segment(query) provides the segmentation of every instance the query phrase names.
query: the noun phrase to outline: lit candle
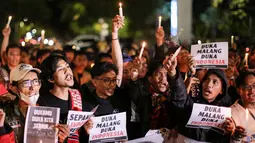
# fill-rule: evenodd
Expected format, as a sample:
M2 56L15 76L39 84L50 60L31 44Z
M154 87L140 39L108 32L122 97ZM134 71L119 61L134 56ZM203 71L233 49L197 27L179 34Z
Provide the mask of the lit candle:
M201 40L198 40L198 44L201 44Z
M119 3L119 14L122 18L123 16L123 14L122 3Z
M45 30L42 30L41 33L41 38L44 39L45 37Z
M234 36L231 36L231 45L233 45L234 41Z
M245 126L246 132L248 130L248 126L249 116L249 111L246 107L246 128Z
M158 28L160 28L161 27L162 17L163 16L159 16L158 21Z
M143 42L142 45L141 52L140 50L139 58L141 59L144 49L146 45L146 42Z
M249 53L246 53L245 56L245 66L248 67L248 59Z
M12 19L12 16L9 16L8 19L8 21L6 25L6 28L9 28L10 23Z

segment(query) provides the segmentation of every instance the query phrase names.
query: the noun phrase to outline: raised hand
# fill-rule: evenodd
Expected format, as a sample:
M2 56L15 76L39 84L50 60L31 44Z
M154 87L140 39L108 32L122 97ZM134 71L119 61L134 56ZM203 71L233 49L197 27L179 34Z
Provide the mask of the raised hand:
M164 38L165 34L163 28L164 27L161 27L157 28L157 29L155 33L156 40L157 44L158 47L162 45L163 45L164 41Z
M123 27L125 25L124 22L124 18L120 17L122 16L116 15L112 20L112 31L113 33L117 33L119 29Z
M167 70L168 74L170 77L174 77L176 74L177 59L175 56L175 58L171 58L174 56L172 55L169 56L168 55L164 61L163 60L163 65L166 70Z
M2 31L2 33L4 37L8 37L9 36L11 32L11 28L10 27L8 28L5 27Z

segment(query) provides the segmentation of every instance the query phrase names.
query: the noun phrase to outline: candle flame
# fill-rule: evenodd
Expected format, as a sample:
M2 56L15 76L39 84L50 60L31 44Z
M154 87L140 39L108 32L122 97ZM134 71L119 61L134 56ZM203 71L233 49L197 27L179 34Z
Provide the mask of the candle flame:
M45 30L42 30L41 33L44 34L45 32Z
M12 16L9 16L8 18L9 22L12 18Z
M146 42L143 42L142 44L142 48L144 48L146 46Z
M122 7L122 3L120 1L119 6Z

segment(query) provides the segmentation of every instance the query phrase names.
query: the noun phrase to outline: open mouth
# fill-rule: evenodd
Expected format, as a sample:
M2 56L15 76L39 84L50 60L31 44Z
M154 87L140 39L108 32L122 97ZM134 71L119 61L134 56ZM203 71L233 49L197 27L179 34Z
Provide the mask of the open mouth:
M161 88L166 88L167 87L167 83L158 83L158 87Z
M107 89L107 93L108 92L112 94L114 91L114 89Z
M209 95L213 92L212 91L208 89L204 89L204 95L208 96Z
M73 76L71 74L67 74L65 80L69 81L73 80Z
M247 96L250 98L255 98L255 94L251 94Z

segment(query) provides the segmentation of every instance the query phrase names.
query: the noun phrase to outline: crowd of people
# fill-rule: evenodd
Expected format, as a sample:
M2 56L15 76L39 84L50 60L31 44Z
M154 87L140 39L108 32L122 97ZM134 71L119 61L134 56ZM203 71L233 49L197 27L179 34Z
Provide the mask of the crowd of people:
M2 32L3 38L1 53L1 68L0 73L2 88L5 88L8 92L0 96L0 142L5 143L23 143L24 129L28 106L41 106L56 107L60 108L60 123L54 126L58 130L57 136L60 143L72 143L77 142L84 143L88 142L90 131L93 126L93 118L89 119L75 134L70 135L69 127L66 124L68 110L85 111L90 111L99 105L93 116L100 116L123 112L126 112L126 127L128 136L128 140L144 137L149 130L165 128L169 129L169 135L176 143L195 142L210 142L215 143L240 142L255 142L255 47L250 51L249 60L249 67L243 65L241 58L236 50L230 48L229 53L229 65L227 69L196 69L196 64L194 59L186 47L182 47L180 52L176 58L172 54L180 47L178 44L166 42L163 27L159 27L155 33L156 42L154 55L149 56L148 49L145 49L141 57L137 56L131 57L122 52L118 36L118 32L124 25L124 19L118 15L112 19L112 36L111 49L109 53L101 53L95 56L88 52L80 51L76 51L69 47L63 49L63 51L52 51L48 49L38 49L31 54L27 49L15 44L9 44L9 37L11 33L11 29L5 27ZM223 135L211 129L199 128L190 128L186 126L192 112L192 108L195 103L227 107L231 107L232 118L227 118L223 125L226 131ZM81 106L75 106L74 101L77 100L74 96L81 96ZM246 126L246 122L245 118L247 108L249 111L249 126ZM31 62L30 57L32 56L36 57L36 62Z

